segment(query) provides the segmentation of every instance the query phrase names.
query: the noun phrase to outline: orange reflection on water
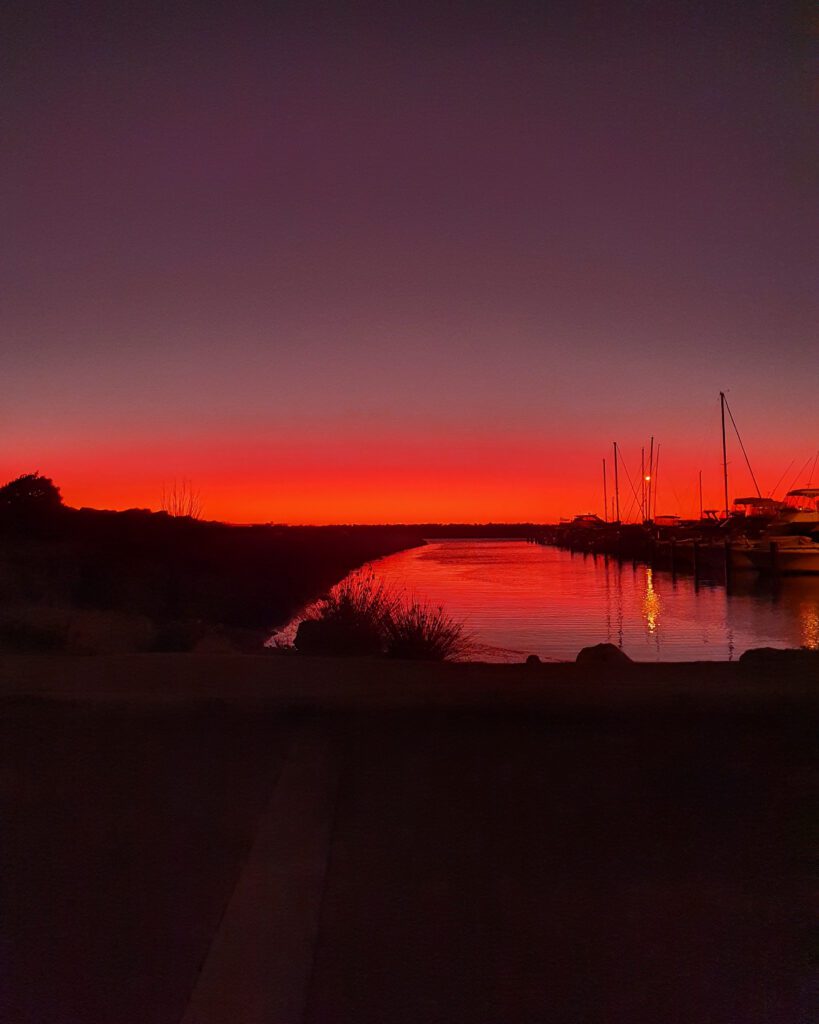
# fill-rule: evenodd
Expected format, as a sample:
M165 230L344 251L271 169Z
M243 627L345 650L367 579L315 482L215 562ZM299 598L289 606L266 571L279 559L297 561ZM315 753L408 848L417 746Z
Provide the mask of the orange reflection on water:
M811 605L805 604L801 607L800 614L801 636L802 646L811 650L819 650L819 605Z
M654 577L652 567L646 567L645 590L642 602L642 613L650 633L655 633L658 627L661 607L661 599L654 586Z

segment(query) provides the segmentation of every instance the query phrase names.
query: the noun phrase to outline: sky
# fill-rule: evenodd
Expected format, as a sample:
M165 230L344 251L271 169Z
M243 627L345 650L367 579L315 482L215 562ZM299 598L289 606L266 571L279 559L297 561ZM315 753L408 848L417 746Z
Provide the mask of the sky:
M616 439L635 479L642 445L661 443L657 512L695 512L698 470L703 471L706 507L721 505L719 390L726 390L763 492L807 480L819 439L816 273L816 45L804 4L698 1L382 4L11 2L2 13L0 317L0 477L37 470L54 478L70 505L159 508L163 484L188 478L203 497L205 516L239 522L544 521L602 507L602 461ZM754 490L735 441L728 456L732 496Z

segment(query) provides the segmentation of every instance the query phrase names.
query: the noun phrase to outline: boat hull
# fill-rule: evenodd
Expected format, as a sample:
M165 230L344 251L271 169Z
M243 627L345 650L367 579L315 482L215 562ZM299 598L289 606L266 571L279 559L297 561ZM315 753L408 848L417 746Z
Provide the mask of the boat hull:
M819 545L815 545L815 550L803 548L781 548L773 552L769 549L751 552L748 556L754 568L761 572L788 574L819 574Z

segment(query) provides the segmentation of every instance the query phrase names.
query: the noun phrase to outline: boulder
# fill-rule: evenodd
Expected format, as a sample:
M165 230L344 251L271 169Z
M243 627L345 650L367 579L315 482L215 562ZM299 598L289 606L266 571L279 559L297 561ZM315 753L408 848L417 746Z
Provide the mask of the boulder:
M576 658L576 663L585 664L632 664L632 659L616 646L610 643L602 643L584 648L579 652Z
M538 665L542 664L541 660L538 656L534 654L530 654L525 660L525 664L531 666Z
M819 651L802 648L783 649L765 647L746 650L741 656L740 654L739 663L747 667L761 666L773 668L807 668L815 671L819 670Z

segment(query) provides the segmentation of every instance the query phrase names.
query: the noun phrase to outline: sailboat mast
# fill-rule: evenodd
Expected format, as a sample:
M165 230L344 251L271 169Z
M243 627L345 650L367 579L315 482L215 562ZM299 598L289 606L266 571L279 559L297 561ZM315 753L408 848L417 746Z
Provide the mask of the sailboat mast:
M699 479L699 519L702 520L703 516L703 509L702 486L702 470L700 470L698 475Z
M652 480L654 500L654 505L653 514L649 516L653 521L656 517L657 491L657 484L659 468L660 445L658 442L656 452L656 456L654 462L654 472L652 475Z
M646 492L645 463L645 447L641 447L641 521L646 520L646 502L645 504Z
M602 461L603 477L603 491L604 503L603 507L604 515L604 521L608 522L608 513L607 490L606 467L606 460L604 457Z
M613 442L614 460L615 490L616 516L615 522L619 524L620 520L619 486L618 461L618 450L617 441Z
M654 436L650 437L650 449L648 475L647 500L647 518L651 518L653 484L654 462Z
M720 391L721 415L722 439L723 461L724 499L724 504L725 518L727 519L729 514L728 495L727 451L725 423L725 394Z

